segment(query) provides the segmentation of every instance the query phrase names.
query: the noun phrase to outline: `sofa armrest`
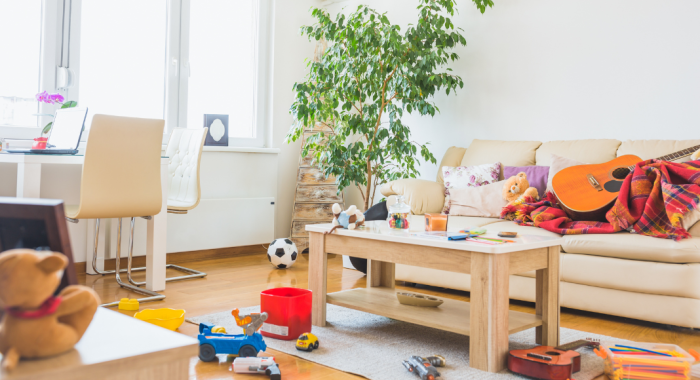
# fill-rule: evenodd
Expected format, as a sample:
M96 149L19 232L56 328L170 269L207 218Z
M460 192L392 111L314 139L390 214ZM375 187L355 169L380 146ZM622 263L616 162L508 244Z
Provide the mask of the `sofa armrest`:
M404 196L406 203L410 205L412 214L421 215L427 213L441 213L444 203L444 186L437 182L419 179L414 179L403 179L390 182L383 184L380 190L384 196L399 195Z

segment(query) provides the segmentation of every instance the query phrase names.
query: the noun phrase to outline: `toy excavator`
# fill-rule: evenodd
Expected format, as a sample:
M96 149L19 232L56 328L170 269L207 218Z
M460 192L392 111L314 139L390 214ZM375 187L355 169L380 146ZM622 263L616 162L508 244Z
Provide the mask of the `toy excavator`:
M231 313L234 317L238 326L243 328L244 334L248 336L251 336L258 330L262 327L264 321L267 320L268 316L267 312L259 313L254 313L242 315L239 315L239 308L234 308Z

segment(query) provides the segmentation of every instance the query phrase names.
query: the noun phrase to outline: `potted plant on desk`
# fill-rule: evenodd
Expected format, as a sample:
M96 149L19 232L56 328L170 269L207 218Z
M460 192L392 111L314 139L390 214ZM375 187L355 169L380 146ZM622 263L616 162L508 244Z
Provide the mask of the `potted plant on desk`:
M51 104L61 104L61 109L77 107L77 101L65 101L64 97L58 93L50 94L46 91L40 93L36 94L36 98L38 102L42 103ZM46 147L47 136L52 128L53 122L49 122L42 130L42 136L34 139L33 149L45 149ZM39 114L36 116L45 116L54 117L54 114Z
M308 62L309 71L305 82L294 84L295 98L290 111L296 121L287 135L287 142L294 142L319 123L329 132L319 132L307 139L302 149L302 158L311 153L316 163L326 176L336 176L338 192L353 184L358 187L363 198L365 211L371 205L378 185L391 180L416 176L418 155L428 162L437 163L427 146L410 140L410 128L401 121L404 112L433 116L439 111L431 97L443 89L448 95L464 85L461 77L451 74L447 64L460 58L452 50L458 45L466 46L466 40L450 18L456 12L454 0L421 0L418 8L419 20L402 32L400 27L389 22L386 14L381 14L366 6L360 6L350 15L340 14L333 20L328 12L320 8L313 8L312 15L318 22L312 26L303 26L300 31L316 41L325 39L329 44L320 60ZM483 14L486 6L493 6L491 0L473 0Z

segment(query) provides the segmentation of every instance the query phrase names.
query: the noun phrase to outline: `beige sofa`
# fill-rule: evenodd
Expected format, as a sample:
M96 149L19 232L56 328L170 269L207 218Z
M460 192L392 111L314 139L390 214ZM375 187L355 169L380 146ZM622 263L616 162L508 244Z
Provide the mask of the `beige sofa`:
M700 222L688 230L693 237L678 242L622 232L609 235L566 235L561 256L561 305L565 307L673 325L700 328ZM620 141L608 139L540 142L526 142L474 140L468 148L450 147L439 166L465 166L500 162L505 166L549 165L551 153L588 163L603 163L621 155L632 154L644 159L654 158L699 144L700 140L652 140ZM444 202L442 175L438 174L436 181L405 179L387 183L380 190L385 196L403 195L411 206L413 215L421 215L427 212L440 213ZM396 279L404 281L470 291L470 276L466 275L397 264ZM516 231L524 234L557 235L539 228L519 226L512 222L491 218L453 216L449 218L448 230L456 230L470 226L484 226L490 231ZM510 298L534 302L535 283L534 271L510 276Z

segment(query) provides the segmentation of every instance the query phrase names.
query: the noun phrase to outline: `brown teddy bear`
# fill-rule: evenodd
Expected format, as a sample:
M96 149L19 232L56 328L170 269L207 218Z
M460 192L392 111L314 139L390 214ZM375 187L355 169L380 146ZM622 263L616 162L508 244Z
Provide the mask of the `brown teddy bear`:
M0 351L3 355L2 368L9 371L15 368L20 358L38 358L56 355L69 350L80 340L89 325L100 302L98 295L90 288L83 286L68 286L55 297L54 293L60 283L63 270L68 264L67 258L59 253L41 253L26 249L15 249L0 254L0 306L5 312L0 327Z
M509 206L518 200L526 196L529 196L536 200L539 199L537 188L530 187L526 172L521 172L516 175L509 178L505 182L503 188L503 197L508 203Z

